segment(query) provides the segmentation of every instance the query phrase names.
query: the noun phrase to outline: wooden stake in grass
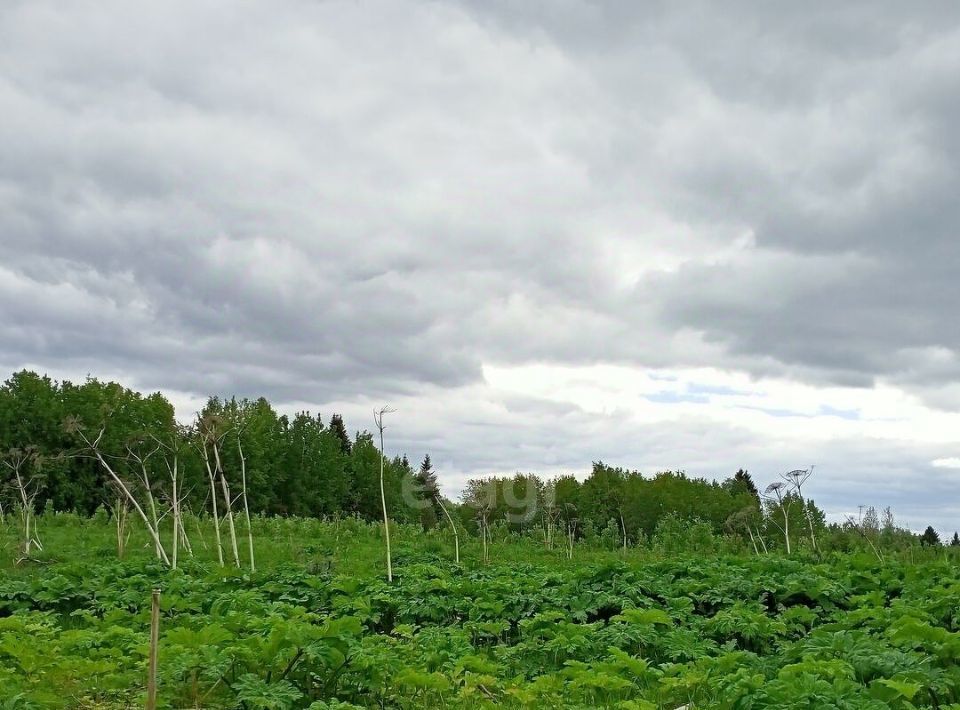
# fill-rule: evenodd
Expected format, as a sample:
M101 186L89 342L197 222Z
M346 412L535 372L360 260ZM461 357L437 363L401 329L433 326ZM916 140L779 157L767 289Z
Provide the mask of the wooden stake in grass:
M383 419L384 415L397 411L385 406L374 412L375 424L379 432L380 444L380 489L384 523L387 560L387 572L388 582L392 582L392 563L390 537L389 521L385 498L384 473L384 449L383 436L384 428Z
M160 589L153 589L152 597L149 662L147 692L146 710L155 710L157 706L157 678L160 610Z

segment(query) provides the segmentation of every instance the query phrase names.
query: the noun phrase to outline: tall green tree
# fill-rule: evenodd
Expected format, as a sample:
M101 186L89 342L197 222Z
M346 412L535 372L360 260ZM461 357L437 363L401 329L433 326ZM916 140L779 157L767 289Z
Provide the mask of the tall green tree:
M420 522L424 529L432 529L441 521L444 514L439 502L440 491L436 475L429 454L426 454L418 470L414 475L414 479L417 485L416 490L420 512Z
M329 424L329 429L334 435L340 443L342 453L349 455L351 452L352 445L350 437L348 433L341 414L333 414Z
M939 535L932 526L928 526L920 537L921 544L925 546L935 547L939 547L941 543Z
M751 476L746 469L741 468L730 478L724 481L724 486L733 495L745 493L754 497L759 504L760 498L760 494Z

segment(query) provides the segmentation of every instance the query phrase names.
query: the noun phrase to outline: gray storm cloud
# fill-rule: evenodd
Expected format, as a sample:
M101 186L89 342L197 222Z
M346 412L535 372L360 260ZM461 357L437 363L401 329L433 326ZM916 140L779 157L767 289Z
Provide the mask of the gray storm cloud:
M279 2L226 7L217 2L63 3L7 1L0 15L0 365L119 376L133 386L174 390L190 397L220 391L366 413L369 402L394 397L422 418L396 446L437 451L460 473L514 469L583 469L596 457L722 476L749 457L770 469L806 450L774 450L747 430L688 421L638 432L574 407L522 401L484 388L483 363L621 364L639 368L711 367L820 385L896 386L934 406L954 411L960 403L960 341L953 317L958 291L960 11L954 4L849 3L837 4L510 2ZM894 501L922 505L895 484L907 470L939 486L944 474L923 466L944 451L923 445L845 441L813 451L859 482L880 474ZM471 418L454 413L465 392L499 401ZM827 495L846 502L858 486L839 476Z

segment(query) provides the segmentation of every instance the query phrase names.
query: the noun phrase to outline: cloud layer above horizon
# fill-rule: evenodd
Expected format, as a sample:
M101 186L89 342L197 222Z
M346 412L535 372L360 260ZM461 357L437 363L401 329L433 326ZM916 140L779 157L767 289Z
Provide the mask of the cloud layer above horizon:
M810 5L684 2L305 2L14 2L0 8L0 367L29 367L72 379L88 373L171 395L187 417L207 394L265 395L285 410L343 411L352 427L366 427L374 403L396 405L391 448L417 458L430 451L450 494L470 475L522 471L583 473L598 459L651 473L668 468L718 478L746 466L763 485L785 469L818 464L810 490L835 519L861 505L891 506L904 524L953 532L960 506L953 489L960 474L960 333L954 314L960 287L960 8L952 3L817 3Z

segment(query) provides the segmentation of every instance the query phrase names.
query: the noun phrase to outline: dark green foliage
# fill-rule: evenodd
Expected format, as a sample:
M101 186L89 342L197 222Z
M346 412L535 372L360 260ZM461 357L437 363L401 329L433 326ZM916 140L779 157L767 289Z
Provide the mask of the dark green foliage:
M339 414L333 414L329 425L329 429L334 435L338 441L343 454L349 454L351 451L351 440L347 431L341 415Z
M430 529L436 526L443 516L438 499L441 494L436 475L428 453L413 478L417 484L416 495L420 511L420 520L424 529Z
M928 526L924 532L919 538L922 545L934 547L940 546L941 543L939 535L932 526Z
M73 510L90 515L104 500L104 476L98 464L90 458L68 456L77 449L78 441L63 428L67 416L77 417L95 435L100 428L106 426L103 438L104 447L119 454L124 452L127 445L141 441L150 433L171 431L174 426L173 406L159 393L145 396L114 383L102 383L92 377L79 386L68 382L58 383L26 370L14 374L0 389L0 451L35 447L44 458L44 486L37 498L37 505L41 510L47 503L57 510Z
M724 486L734 495L742 493L750 494L759 504L760 498L760 494L751 476L746 470L741 468L735 473L733 477L724 481Z
M66 381L59 383L26 371L14 374L0 389L0 451L35 447L43 461L43 484L36 499L36 507L91 515L100 505L113 503L114 495L99 464L83 451L80 439L66 430L64 420L75 417L94 439L103 427L102 449L123 477L136 479L126 457L128 449L142 453L156 447L156 440L180 442L181 490L188 492L187 507L200 512L204 507L208 490L205 469L199 452L196 428L178 426L172 406L160 393L144 396L117 384L90 379L78 386ZM249 503L252 513L310 516L334 516L354 513L371 520L379 518L379 455L368 433L359 433L355 443L348 440L342 416L334 414L327 429L320 418L303 411L291 418L279 415L267 401L211 398L199 415L205 426L217 432L223 469L236 495L240 491L241 449L245 459ZM404 479L413 474L397 460L386 464L385 477L394 517L402 521L415 518L419 513L400 503ZM154 456L147 465L153 485L166 479L167 471L161 456ZM11 488L0 484L0 501L6 510L15 502Z

